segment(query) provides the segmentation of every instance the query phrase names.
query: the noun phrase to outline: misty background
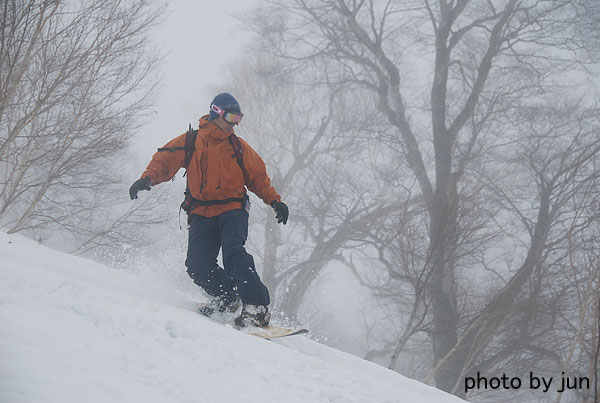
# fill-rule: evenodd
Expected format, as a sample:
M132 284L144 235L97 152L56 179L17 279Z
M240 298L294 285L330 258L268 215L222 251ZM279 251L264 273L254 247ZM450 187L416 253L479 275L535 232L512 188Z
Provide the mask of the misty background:
M192 301L202 293L185 274L186 217L178 212L186 182L182 173L130 202L127 190L145 168L156 149L196 124L218 92L230 92L239 100L245 117L236 132L262 155L275 187L291 210L288 226L277 226L272 209L253 195L247 247L271 292L275 315L307 325L316 339L473 402L523 401L564 402L595 401L598 391L600 244L600 116L598 109L598 58L600 54L600 5L594 0L441 0L365 1L319 0L198 2L96 1L56 1L3 2L0 19L0 225L7 233L20 233L41 243L172 285ZM464 389L464 378L480 375L527 378L530 372L546 377L588 379L591 387L565 391Z

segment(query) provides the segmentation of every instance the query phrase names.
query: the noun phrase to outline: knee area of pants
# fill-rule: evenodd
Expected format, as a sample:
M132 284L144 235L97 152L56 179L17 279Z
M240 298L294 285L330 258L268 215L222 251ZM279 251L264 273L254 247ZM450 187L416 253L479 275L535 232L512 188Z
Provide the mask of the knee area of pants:
M246 255L248 254L244 246L243 245L227 246L223 245L223 256L232 257L238 255Z

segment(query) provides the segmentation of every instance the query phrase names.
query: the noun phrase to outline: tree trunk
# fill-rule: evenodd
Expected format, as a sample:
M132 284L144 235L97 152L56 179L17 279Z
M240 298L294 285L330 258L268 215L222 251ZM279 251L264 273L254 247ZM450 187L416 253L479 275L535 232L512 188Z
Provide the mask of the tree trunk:
M434 366L438 364L454 347L458 341L459 314L457 304L454 267L454 258L457 242L456 199L456 184L448 181L438 181L444 188L437 188L434 204L435 208L431 213L429 262L431 273L429 288L432 304L433 329L432 336ZM464 358L461 354L453 354L441 367L435 376L436 387L448 392L452 390L463 368Z
M275 294L278 284L277 275L277 249L281 242L279 229L275 220L269 220L264 227L264 245L262 275L262 280L267 285L272 300L275 300L276 296Z

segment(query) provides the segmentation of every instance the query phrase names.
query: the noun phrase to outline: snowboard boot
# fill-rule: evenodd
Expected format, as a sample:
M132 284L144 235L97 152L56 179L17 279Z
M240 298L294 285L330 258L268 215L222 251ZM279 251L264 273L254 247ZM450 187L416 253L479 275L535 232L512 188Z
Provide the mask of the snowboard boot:
M198 309L199 313L209 317L217 313L221 314L228 313L236 313L242 303L238 296L234 301L231 302L223 300L221 297L217 297L207 304L203 306Z
M239 327L255 326L256 327L265 328L268 326L271 316L271 315L267 307L263 305L248 305L244 304L242 310L240 314L234 321L235 325Z

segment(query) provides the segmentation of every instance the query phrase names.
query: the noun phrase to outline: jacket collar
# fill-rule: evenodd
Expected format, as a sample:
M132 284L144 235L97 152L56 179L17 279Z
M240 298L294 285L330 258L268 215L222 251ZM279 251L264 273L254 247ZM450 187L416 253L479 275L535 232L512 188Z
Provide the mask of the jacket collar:
M231 133L225 131L216 126L213 122L209 121L209 115L205 115L200 118L199 123L199 128L202 132L205 138L210 141L217 142L223 141L228 139Z

